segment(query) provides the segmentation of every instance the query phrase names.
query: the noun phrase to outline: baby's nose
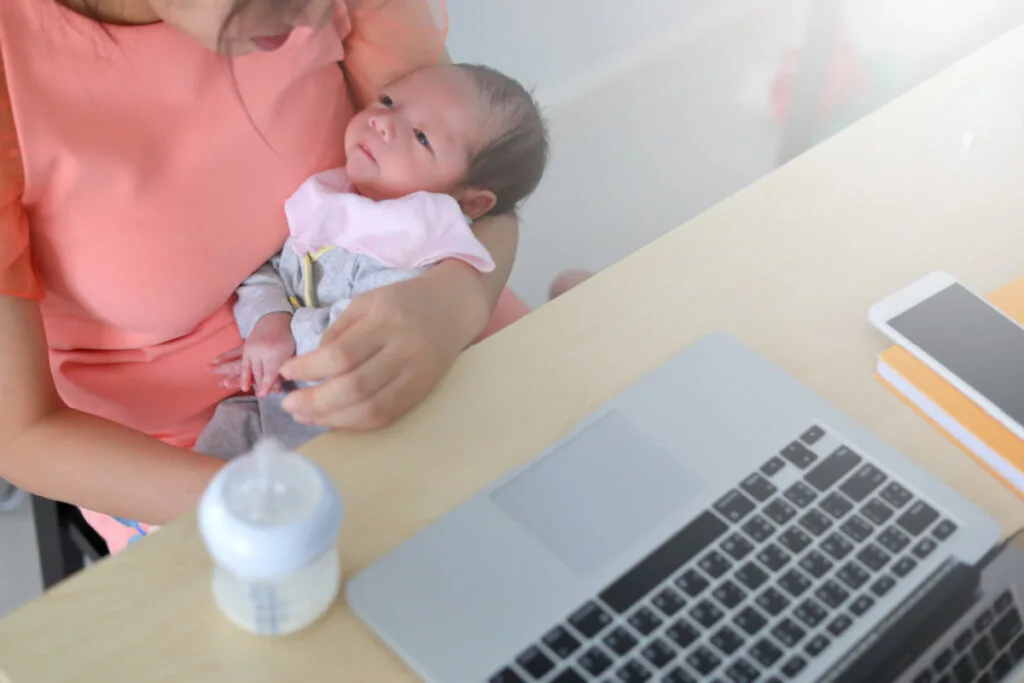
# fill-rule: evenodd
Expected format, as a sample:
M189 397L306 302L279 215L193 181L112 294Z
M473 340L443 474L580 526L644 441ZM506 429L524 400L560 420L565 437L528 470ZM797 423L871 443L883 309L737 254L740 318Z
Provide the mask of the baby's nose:
M375 116L370 119L370 124L371 128L383 137L385 141L390 141L394 136L394 128L388 117L384 116Z

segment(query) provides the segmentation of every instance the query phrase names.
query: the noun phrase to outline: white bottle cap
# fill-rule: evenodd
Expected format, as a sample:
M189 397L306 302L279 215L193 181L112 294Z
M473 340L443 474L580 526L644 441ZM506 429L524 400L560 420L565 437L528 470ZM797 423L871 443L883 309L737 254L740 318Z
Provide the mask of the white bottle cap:
M276 441L269 440L258 443L252 454L241 456L228 463L211 481L201 499L198 512L199 529L215 563L243 578L256 581L277 579L309 565L336 545L342 519L342 503L339 493L324 471L310 460L286 450Z

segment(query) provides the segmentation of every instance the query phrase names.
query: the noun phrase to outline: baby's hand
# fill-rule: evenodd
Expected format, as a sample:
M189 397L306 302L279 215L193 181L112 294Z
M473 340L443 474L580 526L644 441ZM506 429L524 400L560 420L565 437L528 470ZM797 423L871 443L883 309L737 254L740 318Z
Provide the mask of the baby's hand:
M258 396L263 397L280 390L281 380L279 370L283 363L295 355L296 347L291 328L291 315L287 313L273 313L264 316L258 321L244 344L242 351L240 379L240 389L244 392L253 391Z

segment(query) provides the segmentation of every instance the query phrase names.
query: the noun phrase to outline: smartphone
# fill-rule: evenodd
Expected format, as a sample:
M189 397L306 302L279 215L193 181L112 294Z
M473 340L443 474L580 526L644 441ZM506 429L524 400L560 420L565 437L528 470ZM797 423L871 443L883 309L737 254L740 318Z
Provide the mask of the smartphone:
M872 306L869 312L869 321L895 342L915 356L1017 436L1024 439L1024 328L947 273L935 271Z

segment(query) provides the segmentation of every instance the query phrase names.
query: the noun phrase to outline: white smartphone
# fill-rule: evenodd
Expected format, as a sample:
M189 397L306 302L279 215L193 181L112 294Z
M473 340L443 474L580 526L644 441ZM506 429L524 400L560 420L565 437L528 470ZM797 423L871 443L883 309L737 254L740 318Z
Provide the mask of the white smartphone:
M932 369L1017 436L1024 439L1024 328L947 273L935 271L870 307L869 320L873 325Z

